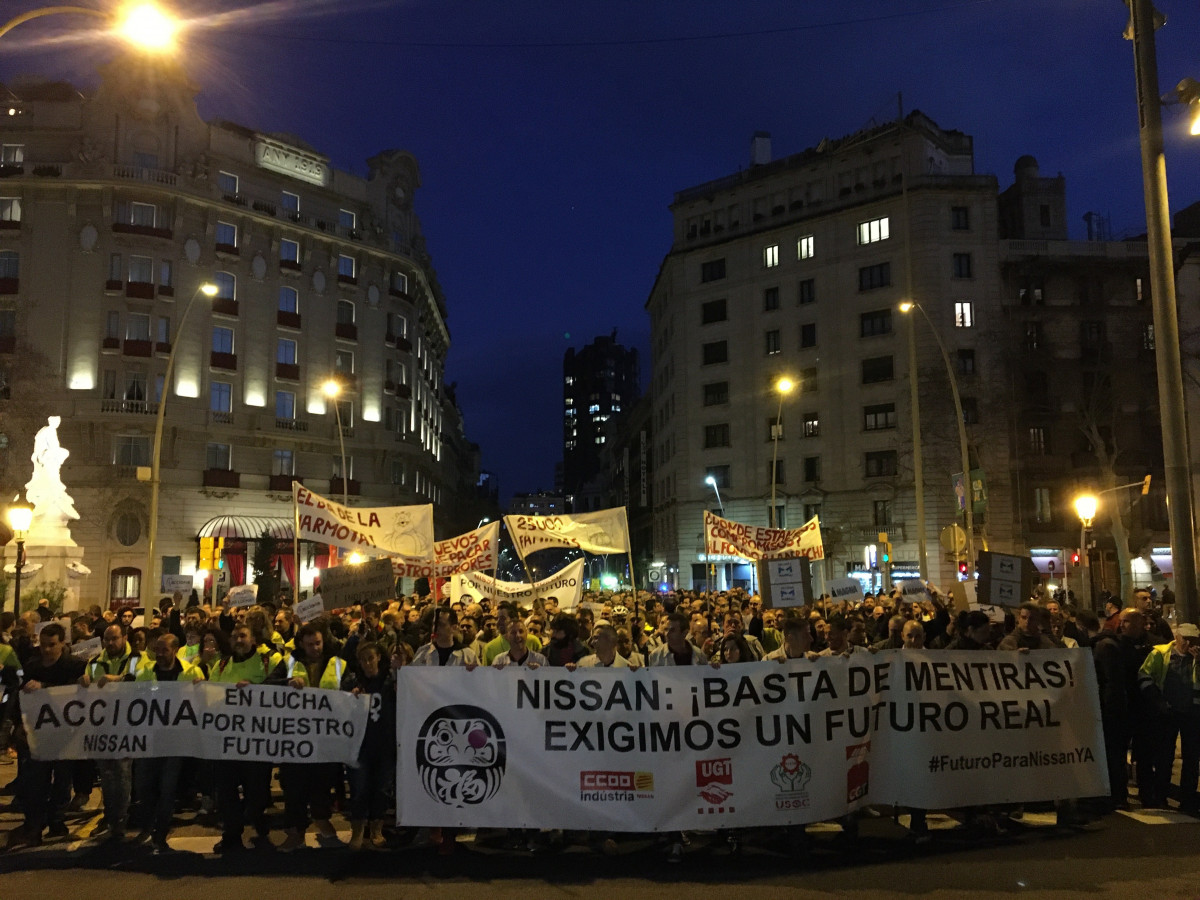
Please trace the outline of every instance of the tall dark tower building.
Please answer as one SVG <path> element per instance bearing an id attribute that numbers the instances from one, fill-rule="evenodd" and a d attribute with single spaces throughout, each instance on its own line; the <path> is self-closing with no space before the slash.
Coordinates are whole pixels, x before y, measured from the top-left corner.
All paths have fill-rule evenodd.
<path id="1" fill-rule="evenodd" d="M 615 328 L 611 335 L 598 337 L 590 344 L 578 351 L 573 348 L 566 350 L 563 365 L 564 428 L 563 435 L 563 488 L 569 507 L 576 495 L 585 492 L 587 485 L 600 474 L 602 453 L 608 434 L 607 424 L 638 400 L 638 351 L 617 344 Z"/>

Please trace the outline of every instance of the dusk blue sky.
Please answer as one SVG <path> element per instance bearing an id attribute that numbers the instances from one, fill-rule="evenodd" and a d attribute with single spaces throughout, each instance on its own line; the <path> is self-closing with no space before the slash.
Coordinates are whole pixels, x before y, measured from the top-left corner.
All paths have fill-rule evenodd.
<path id="1" fill-rule="evenodd" d="M 415 201 L 447 301 L 453 345 L 446 369 L 465 412 L 469 437 L 482 445 L 484 467 L 499 474 L 502 495 L 550 487 L 561 450 L 561 361 L 564 351 L 618 328 L 618 340 L 639 347 L 647 380 L 649 331 L 643 306 L 671 238 L 669 206 L 675 191 L 744 168 L 754 130 L 770 131 L 777 158 L 895 117 L 899 91 L 906 111 L 918 108 L 942 125 L 974 136 L 977 172 L 998 174 L 1002 188 L 1011 183 L 1013 162 L 1026 152 L 1037 157 L 1043 175 L 1065 174 L 1073 236 L 1082 237 L 1088 210 L 1108 215 L 1116 236 L 1144 231 L 1131 44 L 1120 37 L 1129 15 L 1121 0 L 693 0 L 686 2 L 567 0 L 347 2 L 316 0 L 264 3 L 192 0 L 181 8 L 202 21 L 185 39 L 187 70 L 200 89 L 201 112 L 263 131 L 296 133 L 343 168 L 365 174 L 365 159 L 386 147 L 409 149 L 420 161 L 422 184 Z M 0 81 L 24 72 L 94 85 L 96 67 L 117 52 L 104 43 L 46 45 L 46 38 L 89 28 L 89 19 L 62 17 L 22 26 L 0 41 Z M 1200 5 L 1191 0 L 1160 0 L 1169 23 L 1158 32 L 1161 91 L 1200 73 Z M 1166 109 L 1168 174 L 1173 212 L 1200 198 L 1200 143 L 1187 143 L 1181 109 Z M 34 6 L 21 1 L 3 4 L 9 15 Z"/>

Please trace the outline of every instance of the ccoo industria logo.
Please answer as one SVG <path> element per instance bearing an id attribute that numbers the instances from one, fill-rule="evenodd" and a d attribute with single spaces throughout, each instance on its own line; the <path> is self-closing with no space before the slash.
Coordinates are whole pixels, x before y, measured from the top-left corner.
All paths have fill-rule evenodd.
<path id="1" fill-rule="evenodd" d="M 499 723 L 488 711 L 467 704 L 439 708 L 426 719 L 418 734 L 415 751 L 417 768 L 423 786 L 431 798 L 447 806 L 462 808 L 483 803 L 496 794 L 503 778 L 506 762 L 506 741 Z"/>

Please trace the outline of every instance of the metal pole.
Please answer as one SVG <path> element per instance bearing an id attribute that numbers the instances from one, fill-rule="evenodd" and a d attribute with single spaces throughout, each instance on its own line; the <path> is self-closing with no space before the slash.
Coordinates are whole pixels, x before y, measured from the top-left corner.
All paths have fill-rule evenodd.
<path id="1" fill-rule="evenodd" d="M 961 463 L 963 470 L 964 486 L 966 490 L 965 503 L 965 523 L 967 558 L 971 567 L 975 566 L 973 507 L 973 491 L 970 472 L 969 449 L 962 406 L 955 373 L 948 352 L 936 327 L 920 304 L 914 302 L 913 306 L 920 311 L 932 331 L 942 356 L 946 368 L 955 409 L 960 449 Z"/>
<path id="2" fill-rule="evenodd" d="M 155 571 L 155 559 L 158 524 L 160 481 L 161 449 L 167 400 L 171 389 L 171 383 L 180 338 L 183 333 L 184 326 L 197 298 L 204 292 L 204 284 L 196 290 L 186 306 L 177 326 L 165 370 L 162 392 L 157 404 L 155 428 L 152 452 L 150 480 L 151 492 L 148 524 L 146 565 L 140 585 L 140 596 L 143 609 L 150 609 L 152 597 L 156 591 L 151 590 L 153 575 Z"/>
<path id="3" fill-rule="evenodd" d="M 340 415 L 340 406 L 338 402 L 338 398 L 334 397 L 332 400 L 335 407 L 335 412 L 341 459 L 341 464 L 343 487 L 343 505 L 348 507 L 348 481 L 347 460 L 345 452 L 343 430 Z"/>
<path id="4" fill-rule="evenodd" d="M 1200 608 L 1197 597 L 1195 537 L 1188 436 L 1183 387 L 1173 261 L 1154 30 L 1154 9 L 1150 0 L 1129 0 L 1131 14 L 1129 35 L 1133 43 L 1146 218 L 1160 414 L 1162 429 L 1164 466 L 1178 622 L 1196 623 Z"/>
<path id="5" fill-rule="evenodd" d="M 777 414 L 773 430 L 773 451 L 771 475 L 771 498 L 769 512 L 769 527 L 777 528 L 776 513 L 777 461 L 779 436 L 782 429 L 782 405 L 785 394 L 781 391 L 779 395 Z"/>
<path id="6" fill-rule="evenodd" d="M 1090 566 L 1090 551 L 1088 547 L 1090 540 L 1090 530 L 1087 524 L 1081 524 L 1080 541 L 1081 569 L 1081 596 L 1079 602 L 1085 604 L 1090 609 L 1096 609 L 1095 598 L 1093 594 Z"/>
<path id="7" fill-rule="evenodd" d="M 25 558 L 24 549 L 25 541 L 23 538 L 16 541 L 17 549 L 16 553 L 15 568 L 14 607 L 14 614 L 16 618 L 20 619 L 20 602 L 22 571 L 24 566 Z"/>

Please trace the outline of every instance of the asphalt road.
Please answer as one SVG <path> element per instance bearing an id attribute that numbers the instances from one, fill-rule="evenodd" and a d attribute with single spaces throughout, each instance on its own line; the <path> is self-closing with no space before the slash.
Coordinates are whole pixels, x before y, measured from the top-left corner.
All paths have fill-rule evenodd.
<path id="1" fill-rule="evenodd" d="M 456 899 L 482 891 L 498 899 L 606 894 L 626 900 L 707 897 L 716 886 L 728 886 L 740 900 L 763 897 L 970 898 L 1026 896 L 1042 898 L 1200 899 L 1200 821 L 1177 813 L 1112 814 L 1083 829 L 1058 827 L 1052 813 L 1029 812 L 1009 836 L 984 838 L 970 835 L 948 817 L 931 816 L 931 841 L 914 845 L 902 823 L 886 814 L 863 819 L 858 845 L 848 847 L 834 824 L 809 827 L 809 852 L 799 856 L 771 844 L 769 833 L 746 834 L 736 855 L 719 835 L 695 834 L 680 864 L 667 863 L 661 842 L 648 838 L 622 837 L 616 854 L 604 855 L 573 841 L 557 850 L 509 850 L 506 835 L 462 835 L 453 855 L 443 856 L 424 843 L 393 851 L 304 850 L 289 854 L 258 850 L 223 859 L 210 853 L 217 836 L 184 813 L 172 837 L 172 853 L 158 855 L 130 846 L 115 852 L 87 839 L 97 820 L 98 789 L 86 814 L 71 821 L 72 841 L 0 854 L 0 883 L 4 897 L 73 895 L 118 896 L 125 900 L 162 900 L 164 888 L 175 896 L 203 878 L 205 891 L 219 889 L 223 896 L 293 896 L 313 900 L 407 896 Z M 0 812 L 0 832 L 20 821 L 12 812 Z"/>

